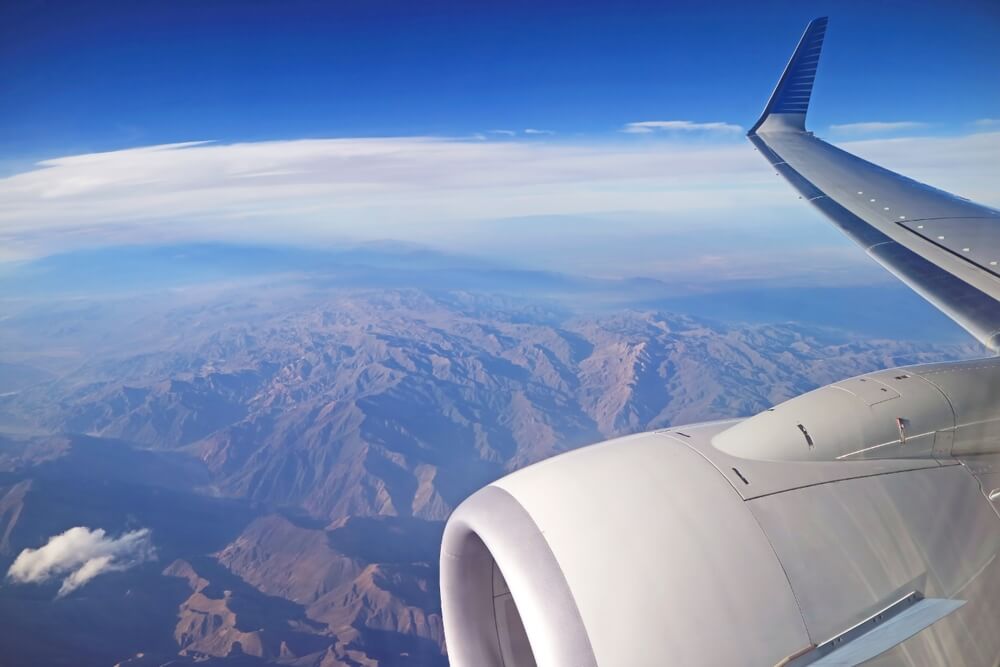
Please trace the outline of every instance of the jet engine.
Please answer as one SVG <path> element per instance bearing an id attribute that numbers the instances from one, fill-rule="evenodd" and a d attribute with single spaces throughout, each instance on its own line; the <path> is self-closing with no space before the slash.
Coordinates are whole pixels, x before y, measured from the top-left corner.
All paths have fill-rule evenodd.
<path id="1" fill-rule="evenodd" d="M 1000 656 L 1000 633 L 989 627 L 1000 611 L 1000 453 L 1000 358 L 970 362 L 913 366 L 864 375 L 810 392 L 748 419 L 686 426 L 626 437 L 576 450 L 522 469 L 483 488 L 458 507 L 447 524 L 441 550 L 441 589 L 446 639 L 451 663 L 457 667 L 704 665 L 852 665 L 878 657 L 887 664 L 995 664 Z"/>

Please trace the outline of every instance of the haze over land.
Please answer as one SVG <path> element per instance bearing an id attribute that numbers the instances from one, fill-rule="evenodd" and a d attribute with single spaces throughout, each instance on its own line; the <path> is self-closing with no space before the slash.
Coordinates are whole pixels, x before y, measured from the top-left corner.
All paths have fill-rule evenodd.
<path id="1" fill-rule="evenodd" d="M 56 257 L 21 268 L 4 278 L 0 415 L 0 569 L 66 531 L 103 530 L 107 540 L 148 535 L 148 549 L 122 566 L 107 567 L 67 592 L 60 577 L 11 578 L 0 590 L 0 649 L 17 660 L 69 665 L 178 664 L 210 658 L 209 664 L 378 665 L 445 665 L 436 575 L 438 539 L 448 513 L 473 490 L 513 469 L 586 443 L 670 424 L 747 415 L 823 383 L 876 368 L 979 354 L 927 306 L 904 291 L 797 290 L 721 293 L 702 299 L 675 295 L 669 285 L 649 280 L 612 281 L 510 269 L 408 245 L 378 244 L 327 252 L 211 245 L 158 248 L 120 248 L 100 254 Z M 868 304 L 883 316 L 859 319 L 868 336 L 785 316 L 818 299 L 832 316 Z M 667 312 L 658 303 L 717 309 L 714 320 Z M 753 300 L 771 304 L 771 325 L 751 317 Z M 922 341 L 897 335 L 918 320 Z M 717 318 L 726 309 L 737 314 L 727 323 Z"/>

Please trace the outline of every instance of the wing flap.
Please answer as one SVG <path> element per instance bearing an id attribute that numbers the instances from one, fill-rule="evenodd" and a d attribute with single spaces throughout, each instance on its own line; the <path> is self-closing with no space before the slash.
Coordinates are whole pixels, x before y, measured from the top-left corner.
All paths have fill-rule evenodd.
<path id="1" fill-rule="evenodd" d="M 944 217 L 901 221 L 899 225 L 925 240 L 971 263 L 994 276 L 1000 277 L 1000 225 L 995 222 L 995 218 L 953 218 Z"/>
<path id="2" fill-rule="evenodd" d="M 861 623 L 816 647 L 811 647 L 779 664 L 783 667 L 854 667 L 879 656 L 927 628 L 964 605 L 966 601 L 942 598 L 925 598 L 917 592 L 911 594 L 875 614 Z"/>

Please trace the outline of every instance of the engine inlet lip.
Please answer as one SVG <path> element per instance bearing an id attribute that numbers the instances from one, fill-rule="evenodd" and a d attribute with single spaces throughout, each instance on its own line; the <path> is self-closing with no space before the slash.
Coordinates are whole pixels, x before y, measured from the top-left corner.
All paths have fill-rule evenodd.
<path id="1" fill-rule="evenodd" d="M 493 563 L 500 569 L 522 617 L 532 650 L 539 664 L 561 664 L 597 667 L 597 661 L 581 616 L 568 583 L 543 534 L 520 502 L 504 489 L 491 485 L 480 490 L 464 501 L 449 518 L 442 540 L 440 564 L 444 631 L 450 659 L 455 666 L 501 667 L 493 603 Z"/>

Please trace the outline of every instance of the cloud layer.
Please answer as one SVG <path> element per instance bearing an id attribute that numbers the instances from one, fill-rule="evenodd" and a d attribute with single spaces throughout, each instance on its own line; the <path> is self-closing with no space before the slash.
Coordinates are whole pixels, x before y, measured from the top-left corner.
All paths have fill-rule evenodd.
<path id="1" fill-rule="evenodd" d="M 743 128 L 738 125 L 722 122 L 697 122 L 686 120 L 669 120 L 665 121 L 645 121 L 628 123 L 621 131 L 632 134 L 647 134 L 657 131 L 680 132 L 688 133 L 703 132 L 733 134 L 742 132 Z"/>
<path id="2" fill-rule="evenodd" d="M 9 569 L 6 578 L 15 583 L 42 583 L 61 578 L 62 583 L 57 596 L 63 596 L 81 587 L 102 573 L 126 570 L 145 561 L 156 557 L 148 528 L 125 533 L 117 538 L 109 538 L 103 529 L 94 529 L 78 526 L 51 537 L 45 545 L 37 549 L 26 549 L 21 552 Z"/>
<path id="3" fill-rule="evenodd" d="M 875 121 L 870 122 L 862 122 L 843 124 L 835 124 L 830 126 L 831 131 L 838 134 L 852 135 L 887 133 L 926 129 L 930 126 L 926 123 L 914 121 L 895 121 L 891 122 Z"/>
<path id="4" fill-rule="evenodd" d="M 637 214 L 662 225 L 701 227 L 707 219 L 744 229 L 748 217 L 766 218 L 774 224 L 796 224 L 810 212 L 739 135 L 714 142 L 673 140 L 655 141 L 479 141 L 474 139 L 413 137 L 293 140 L 232 144 L 192 142 L 55 158 L 38 163 L 35 169 L 0 179 L 0 260 L 24 258 L 96 245 L 210 240 L 252 242 L 317 243 L 389 238 L 453 247 L 456 239 L 470 239 L 482 222 L 526 217 Z M 1000 178 L 1000 131 L 957 136 L 855 141 L 844 147 L 889 168 L 983 203 L 997 204 L 995 184 Z M 715 242 L 723 251 L 724 233 Z"/>
<path id="5" fill-rule="evenodd" d="M 205 237 L 295 242 L 348 238 L 393 238 L 434 243 L 442 224 L 531 215 L 566 215 L 615 210 L 684 211 L 717 207 L 720 199 L 704 195 L 704 189 L 728 189 L 728 202 L 752 204 L 761 183 L 771 186 L 766 165 L 745 145 L 590 144 L 400 137 L 396 138 L 313 139 L 236 144 L 186 143 L 57 158 L 40 162 L 37 169 L 0 180 L 0 249 L 26 248 L 25 255 L 112 239 L 119 242 Z"/>

